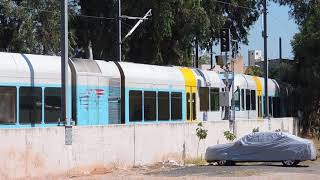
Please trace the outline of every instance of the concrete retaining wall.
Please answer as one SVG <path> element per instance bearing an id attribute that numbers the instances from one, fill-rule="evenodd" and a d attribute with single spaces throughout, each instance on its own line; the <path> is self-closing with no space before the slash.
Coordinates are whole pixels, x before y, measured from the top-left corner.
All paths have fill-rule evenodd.
<path id="1" fill-rule="evenodd" d="M 134 125 L 118 125 L 102 126 L 80 127 L 72 127 L 73 145 L 65 145 L 65 127 L 41 128 L 15 129 L 0 129 L 0 178 L 7 178 L 32 177 L 43 176 L 49 174 L 61 174 L 76 170 L 81 171 L 95 167 L 108 166 L 130 166 L 148 164 L 168 160 L 175 160 L 179 161 L 185 158 L 195 157 L 197 154 L 197 148 L 196 123 L 170 123 L 166 124 Z M 200 142 L 199 155 L 204 153 L 206 146 L 228 142 L 223 135 L 224 131 L 229 130 L 229 121 L 204 122 L 204 126 L 208 131 L 208 135 L 207 139 Z M 268 121 L 260 120 L 242 120 L 235 123 L 237 138 L 251 132 L 253 128 L 259 127 L 260 131 L 267 131 L 269 127 Z M 284 118 L 270 120 L 272 130 L 280 129 L 291 133 L 295 133 L 293 118 Z"/>

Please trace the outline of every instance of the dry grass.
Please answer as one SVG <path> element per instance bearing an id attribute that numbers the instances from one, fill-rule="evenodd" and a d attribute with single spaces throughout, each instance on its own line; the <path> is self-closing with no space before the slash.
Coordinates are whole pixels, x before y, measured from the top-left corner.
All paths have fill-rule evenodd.
<path id="1" fill-rule="evenodd" d="M 186 165 L 196 165 L 198 166 L 205 165 L 209 164 L 201 157 L 197 157 L 199 158 L 193 158 L 185 159 L 185 161 L 184 161 Z"/>

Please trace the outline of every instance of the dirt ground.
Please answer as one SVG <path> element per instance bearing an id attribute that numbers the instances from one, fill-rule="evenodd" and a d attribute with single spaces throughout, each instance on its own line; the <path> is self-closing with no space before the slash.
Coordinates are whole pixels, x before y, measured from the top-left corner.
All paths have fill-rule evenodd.
<path id="1" fill-rule="evenodd" d="M 153 164 L 155 165 L 146 166 L 124 169 L 119 169 L 115 168 L 111 169 L 102 168 L 93 170 L 85 175 L 74 175 L 61 177 L 58 179 L 79 180 L 102 180 L 106 179 L 115 180 L 124 180 L 128 179 L 139 180 L 160 180 L 164 179 L 173 180 L 181 180 L 208 179 L 231 180 L 235 179 L 239 180 L 252 180 L 250 179 L 269 180 L 273 179 L 280 180 L 288 180 L 286 179 L 295 180 L 320 180 L 320 158 L 316 161 L 308 161 L 300 163 L 298 167 L 283 167 L 281 163 L 239 163 L 235 166 L 228 166 L 196 165 L 189 165 L 183 166 L 171 161 Z M 318 150 L 320 150 L 320 144 L 319 140 L 314 140 Z"/>
<path id="2" fill-rule="evenodd" d="M 182 165 L 173 161 L 161 162 L 148 166 L 144 166 L 129 168 L 116 168 L 116 166 L 104 167 L 105 166 L 93 168 L 89 171 L 76 170 L 63 175 L 43 177 L 38 179 L 44 179 L 51 180 L 49 179 L 77 180 L 125 180 L 129 179 L 138 180 L 161 180 L 165 179 L 172 180 L 192 180 L 199 179 L 208 180 L 206 179 L 221 180 L 252 180 L 256 179 L 263 180 L 288 180 L 286 179 L 295 180 L 320 180 L 320 158 L 316 161 L 308 161 L 300 163 L 298 167 L 283 167 L 281 163 L 239 163 L 235 166 L 220 166 L 204 164 L 205 165 L 196 165 L 192 164 L 186 165 Z M 320 151 L 320 143 L 316 139 L 315 143 Z"/>
<path id="3" fill-rule="evenodd" d="M 105 168 L 95 169 L 93 171 L 82 174 L 71 174 L 63 176 L 53 177 L 48 177 L 45 179 L 56 179 L 79 180 L 124 180 L 128 179 L 139 180 L 160 180 L 164 179 L 173 180 L 183 180 L 208 179 L 231 180 L 235 179 L 246 180 L 256 179 L 269 180 L 269 179 L 284 180 L 290 179 L 291 180 L 320 180 L 320 160 L 316 161 L 309 161 L 301 163 L 298 167 L 284 167 L 279 163 L 241 163 L 236 166 L 192 165 L 184 166 L 168 163 L 158 163 L 151 166 L 146 166 L 124 169 L 109 169 Z"/>

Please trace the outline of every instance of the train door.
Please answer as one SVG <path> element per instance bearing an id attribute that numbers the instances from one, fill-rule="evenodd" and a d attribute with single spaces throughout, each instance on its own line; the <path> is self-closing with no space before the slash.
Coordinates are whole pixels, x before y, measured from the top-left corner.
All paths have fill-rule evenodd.
<path id="1" fill-rule="evenodd" d="M 196 79 L 191 69 L 187 68 L 182 68 L 180 69 L 183 74 L 185 80 L 185 84 L 186 102 L 186 120 L 189 121 L 194 121 L 197 119 L 196 108 L 197 108 L 196 105 L 197 100 L 196 91 L 197 93 Z"/>
<path id="2" fill-rule="evenodd" d="M 111 78 L 109 82 L 109 89 L 108 106 L 109 124 L 121 124 L 120 114 L 121 112 L 120 108 L 121 97 L 120 78 Z"/>
<path id="3" fill-rule="evenodd" d="M 258 91 L 258 117 L 261 118 L 263 117 L 262 112 L 262 96 L 261 95 L 262 93 Z"/>
<path id="4" fill-rule="evenodd" d="M 195 88 L 190 87 L 186 88 L 188 89 L 186 93 L 186 107 L 187 121 L 195 121 L 197 116 L 196 115 L 196 93 L 191 90 Z"/>
<path id="5" fill-rule="evenodd" d="M 192 102 L 191 100 L 192 106 L 192 121 L 195 121 L 197 119 L 196 112 L 196 94 L 194 91 L 192 94 Z"/>
<path id="6" fill-rule="evenodd" d="M 191 118 L 191 99 L 190 94 L 188 91 L 186 94 L 186 111 L 187 117 L 186 118 L 189 122 Z"/>
<path id="7" fill-rule="evenodd" d="M 257 100 L 257 107 L 258 113 L 257 111 L 258 118 L 263 118 L 263 112 L 262 108 L 263 108 L 262 104 L 263 100 L 262 93 L 262 84 L 259 78 L 254 76 L 253 78 L 256 84 Z"/>

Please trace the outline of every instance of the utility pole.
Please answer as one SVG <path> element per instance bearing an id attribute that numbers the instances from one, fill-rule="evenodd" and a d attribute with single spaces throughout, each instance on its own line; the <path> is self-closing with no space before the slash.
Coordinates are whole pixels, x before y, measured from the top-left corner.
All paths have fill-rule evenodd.
<path id="1" fill-rule="evenodd" d="M 265 15 L 263 17 L 264 21 L 264 29 L 263 33 L 264 43 L 264 83 L 265 99 L 264 103 L 265 111 L 265 117 L 269 119 L 270 119 L 269 114 L 269 106 L 268 89 L 268 60 L 267 43 L 268 34 L 267 31 L 267 0 L 264 0 L 263 2 L 264 10 L 263 14 Z M 269 130 L 270 128 L 270 123 L 269 125 Z"/>
<path id="2" fill-rule="evenodd" d="M 122 60 L 122 39 L 121 20 L 122 20 L 121 17 L 122 19 L 121 14 L 121 0 L 118 0 L 118 47 L 119 45 L 118 50 L 118 59 L 120 63 Z"/>
<path id="3" fill-rule="evenodd" d="M 199 68 L 199 49 L 198 38 L 196 37 L 195 45 L 196 47 L 196 57 L 195 59 L 196 63 L 195 61 L 195 67 L 198 68 Z"/>
<path id="4" fill-rule="evenodd" d="M 61 115 L 62 121 L 66 122 L 65 129 L 65 144 L 67 145 L 71 145 L 72 143 L 72 127 L 70 122 L 71 120 L 68 116 L 68 95 L 67 97 L 68 91 L 68 0 L 61 0 L 61 28 L 60 30 L 61 38 L 61 82 L 62 86 L 61 91 Z"/>
<path id="5" fill-rule="evenodd" d="M 282 59 L 282 40 L 280 36 L 279 41 L 279 58 L 281 62 Z"/>
<path id="6" fill-rule="evenodd" d="M 214 43 L 210 42 L 210 70 L 213 70 L 213 44 Z"/>
<path id="7" fill-rule="evenodd" d="M 61 77 L 62 89 L 61 93 L 62 99 L 61 103 L 62 115 L 63 121 L 64 121 L 69 125 L 70 125 L 70 121 L 69 121 L 67 116 L 68 108 L 67 103 L 68 105 L 67 91 L 68 73 L 68 4 L 68 0 L 61 0 Z"/>

